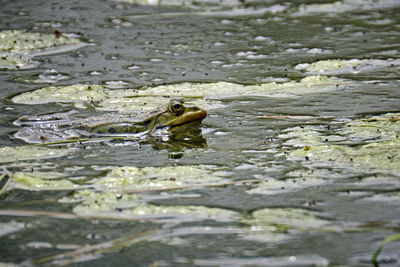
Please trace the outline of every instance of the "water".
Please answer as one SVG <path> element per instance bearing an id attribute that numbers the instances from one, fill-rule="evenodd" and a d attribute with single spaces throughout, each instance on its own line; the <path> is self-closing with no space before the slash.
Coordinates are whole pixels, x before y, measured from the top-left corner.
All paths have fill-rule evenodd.
<path id="1" fill-rule="evenodd" d="M 399 177 L 395 170 L 352 165 L 337 161 L 293 160 L 285 154 L 304 146 L 302 138 L 290 136 L 297 133 L 296 127 L 310 126 L 317 136 L 337 139 L 344 124 L 352 120 L 399 111 L 399 64 L 392 60 L 399 60 L 400 8 L 396 1 L 370 1 L 342 2 L 319 9 L 315 1 L 288 2 L 238 1 L 234 7 L 226 6 L 185 7 L 141 5 L 110 1 L 1 1 L 0 30 L 23 29 L 33 32 L 53 33 L 56 29 L 63 33 L 76 33 L 89 45 L 72 51 L 34 57 L 41 63 L 36 68 L 25 70 L 1 70 L 0 106 L 1 110 L 0 143 L 3 148 L 26 144 L 13 137 L 18 128 L 13 122 L 24 115 L 48 114 L 76 109 L 72 103 L 52 103 L 37 105 L 16 104 L 10 99 L 15 95 L 49 85 L 101 84 L 133 89 L 186 82 L 214 83 L 223 81 L 245 85 L 297 81 L 312 74 L 296 66 L 329 59 L 354 60 L 384 60 L 384 67 L 373 63 L 369 66 L 351 71 L 331 72 L 328 76 L 339 77 L 352 83 L 333 91 L 269 97 L 268 95 L 223 97 L 221 106 L 208 110 L 208 117 L 203 121 L 201 145 L 192 147 L 173 141 L 163 142 L 156 139 L 143 142 L 92 143 L 84 145 L 70 145 L 71 151 L 62 157 L 1 163 L 11 172 L 58 172 L 79 185 L 92 184 L 111 169 L 123 166 L 148 167 L 183 166 L 214 166 L 209 177 L 221 172 L 228 181 L 256 179 L 271 182 L 261 194 L 251 190 L 259 188 L 258 182 L 218 187 L 205 187 L 138 194 L 145 203 L 166 207 L 172 206 L 218 208 L 221 218 L 202 212 L 184 217 L 174 214 L 160 220 L 155 213 L 143 222 L 135 220 L 87 218 L 75 209 L 80 203 L 71 201 L 78 189 L 37 191 L 10 186 L 9 191 L 2 196 L 1 209 L 39 211 L 77 214 L 84 217 L 56 218 L 54 213 L 21 216 L 14 214 L 1 216 L 0 261 L 30 266 L 34 264 L 112 265 L 153 266 L 230 266 L 251 265 L 276 266 L 370 266 L 369 259 L 384 238 L 399 231 Z M 381 266 L 396 266 L 400 263 L 399 243 L 391 243 L 381 253 Z M 81 246 L 101 244 L 111 240 L 118 244 L 108 249 L 93 248 L 91 252 L 80 252 Z M 394 162 L 398 161 L 399 149 L 393 146 Z M 345 139 L 351 146 L 360 141 Z M 303 138 L 312 137 L 312 132 L 305 132 Z M 294 116 L 314 116 L 305 120 Z M 139 233 L 144 233 L 143 240 L 137 240 Z M 268 118 L 276 115 L 293 117 Z M 116 208 L 126 209 L 121 202 Z M 115 216 L 115 208 L 108 215 Z M 59 258 L 45 258 L 60 254 Z M 101 209 L 90 214 L 101 214 Z"/>

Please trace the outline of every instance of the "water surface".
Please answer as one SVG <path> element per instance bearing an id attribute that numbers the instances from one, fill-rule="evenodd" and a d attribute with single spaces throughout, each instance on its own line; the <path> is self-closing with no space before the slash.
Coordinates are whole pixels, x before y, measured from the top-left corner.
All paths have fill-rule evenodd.
<path id="1" fill-rule="evenodd" d="M 88 45 L 75 50 L 36 56 L 37 66 L 29 70 L 0 70 L 0 106 L 1 110 L 0 143 L 3 148 L 28 145 L 13 135 L 19 128 L 12 123 L 20 117 L 76 110 L 89 116 L 104 113 L 76 107 L 73 103 L 19 104 L 12 101 L 13 96 L 50 85 L 98 84 L 125 89 L 142 89 L 165 85 L 181 86 L 183 82 L 215 84 L 221 82 L 245 85 L 298 82 L 305 77 L 316 75 L 338 78 L 345 82 L 333 90 L 310 92 L 299 86 L 299 94 L 280 93 L 255 95 L 231 95 L 227 91 L 213 107 L 212 96 L 207 100 L 211 108 L 201 127 L 201 144 L 183 145 L 175 140 L 152 140 L 62 145 L 68 152 L 52 158 L 17 160 L 0 163 L 11 173 L 43 172 L 41 178 L 69 181 L 82 187 L 42 190 L 12 182 L 1 200 L 1 210 L 21 210 L 26 211 L 0 216 L 0 261 L 24 266 L 57 264 L 157 266 L 231 266 L 251 265 L 272 266 L 370 266 L 369 259 L 384 238 L 399 231 L 399 169 L 347 163 L 333 158 L 325 161 L 287 156 L 294 150 L 320 144 L 343 145 L 346 149 L 388 139 L 383 134 L 377 139 L 358 138 L 342 132 L 350 121 L 399 111 L 399 55 L 400 7 L 396 1 L 339 1 L 322 7 L 317 1 L 234 1 L 229 5 L 182 6 L 154 5 L 109 1 L 1 1 L 0 30 L 23 29 L 29 32 L 55 33 L 74 33 Z M 173 178 L 187 177 L 189 188 L 132 194 L 111 205 L 108 196 L 86 198 L 79 195 L 87 185 L 94 186 L 96 192 L 107 193 L 96 184 L 111 171 L 123 166 L 141 168 L 194 166 L 211 168 L 204 176 L 178 172 Z M 327 71 L 307 70 L 308 64 L 324 60 L 368 60 L 364 65 Z M 136 209 L 137 205 L 150 205 L 173 210 L 164 217 L 154 211 L 144 219 L 133 212 L 124 219 L 116 215 L 122 210 Z M 398 243 L 390 243 L 382 251 L 381 266 L 397 266 L 400 260 Z M 393 145 L 393 162 L 399 161 L 399 146 Z M 98 245 L 88 252 L 80 251 L 84 245 Z M 29 211 L 53 212 L 26 216 Z M 65 175 L 57 178 L 46 176 L 51 172 Z M 68 218 L 55 216 L 55 212 L 72 215 Z M 390 138 L 398 139 L 398 130 L 394 129 Z M 224 186 L 206 186 L 214 183 L 228 183 Z M 101 206 L 97 211 L 91 204 L 90 200 Z M 110 249 L 102 243 L 114 240 Z M 192 176 L 199 180 L 200 186 L 191 180 Z M 231 181 L 253 180 L 236 184 Z"/>

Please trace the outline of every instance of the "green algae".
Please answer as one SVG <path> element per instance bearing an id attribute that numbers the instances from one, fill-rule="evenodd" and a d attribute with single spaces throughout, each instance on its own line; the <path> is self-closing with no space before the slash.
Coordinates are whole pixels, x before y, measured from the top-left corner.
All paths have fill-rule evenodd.
<path id="1" fill-rule="evenodd" d="M 171 206 L 148 204 L 138 195 L 128 194 L 121 194 L 109 192 L 97 192 L 86 190 L 82 190 L 74 194 L 72 198 L 60 200 L 65 203 L 77 202 L 73 209 L 73 212 L 79 215 L 86 215 L 105 216 L 111 218 L 139 218 L 168 220 L 189 221 L 193 221 L 209 219 L 219 221 L 232 221 L 236 214 L 235 212 L 217 208 L 210 208 L 202 206 L 183 206 L 175 205 Z"/>
<path id="2" fill-rule="evenodd" d="M 283 180 L 272 179 L 268 180 L 258 183 L 256 187 L 252 189 L 247 191 L 247 193 L 252 194 L 256 194 L 271 195 L 291 192 L 301 190 L 305 188 L 310 187 L 318 186 L 325 183 L 325 181 L 319 177 L 304 176 L 300 178 L 290 178 Z"/>
<path id="3" fill-rule="evenodd" d="M 28 69 L 36 67 L 39 63 L 34 61 L 29 57 L 24 55 L 16 55 L 0 53 L 0 69 L 4 68 L 5 69 Z"/>
<path id="4" fill-rule="evenodd" d="M 342 13 L 354 11 L 367 10 L 375 10 L 393 8 L 399 5 L 398 1 L 392 0 L 343 0 L 341 1 L 336 1 L 331 3 L 303 4 L 299 6 L 298 11 L 293 14 L 297 16 L 300 15 L 310 15 L 313 13 Z"/>
<path id="5" fill-rule="evenodd" d="M 15 147 L 4 147 L 0 148 L 0 163 L 14 162 L 18 161 L 35 160 L 46 159 L 60 157 L 64 156 L 68 154 L 69 150 L 64 148 L 56 148 L 58 149 L 53 148 L 34 146 L 17 146 Z"/>
<path id="6" fill-rule="evenodd" d="M 37 67 L 38 63 L 32 60 L 33 57 L 41 55 L 45 55 L 78 49 L 86 44 L 76 37 L 70 34 L 63 34 L 58 32 L 58 31 L 52 34 L 33 32 L 28 32 L 24 30 L 6 30 L 0 32 L 0 68 L 11 69 L 25 69 Z"/>
<path id="7" fill-rule="evenodd" d="M 10 53 L 17 54 L 29 54 L 33 52 L 37 52 L 44 49 L 51 49 L 56 47 L 81 43 L 80 39 L 63 34 L 59 33 L 50 34 L 40 33 L 35 33 L 27 32 L 24 30 L 9 30 L 5 31 L 0 31 L 0 51 L 6 51 Z"/>
<path id="8" fill-rule="evenodd" d="M 99 85 L 94 85 L 76 84 L 78 85 L 64 86 L 53 86 L 41 88 L 34 91 L 21 94 L 14 97 L 12 99 L 15 103 L 34 104 L 41 104 L 55 102 L 78 102 L 80 103 L 84 101 L 88 102 L 93 101 L 99 101 L 109 97 L 108 93 L 103 86 Z"/>
<path id="9" fill-rule="evenodd" d="M 217 10 L 225 8 L 232 8 L 241 4 L 241 1 L 237 0 L 208 0 L 204 1 L 182 0 L 112 0 L 118 2 L 124 2 L 132 4 L 149 5 L 155 5 L 178 6 L 192 9 L 197 10 Z"/>
<path id="10" fill-rule="evenodd" d="M 312 74 L 346 74 L 348 73 L 353 74 L 357 74 L 361 72 L 365 72 L 391 67 L 396 67 L 400 65 L 400 60 L 388 60 L 368 59 L 358 60 L 360 59 L 344 60 L 337 60 L 332 59 L 330 60 L 325 60 L 317 61 L 313 63 L 309 64 L 298 64 L 294 69 L 303 70 Z"/>
<path id="11" fill-rule="evenodd" d="M 38 191 L 43 190 L 71 190 L 78 189 L 80 186 L 73 183 L 67 179 L 64 175 L 60 173 L 48 172 L 15 172 L 12 176 L 12 180 L 15 184 L 15 188 L 19 188 L 21 189 Z"/>
<path id="12" fill-rule="evenodd" d="M 80 84 L 65 86 L 53 86 L 41 88 L 33 91 L 20 94 L 11 98 L 15 103 L 34 104 L 40 104 L 54 102 L 70 102 L 75 104 L 79 108 L 89 107 L 105 110 L 142 110 L 146 111 L 168 104 L 168 98 L 180 97 L 188 99 L 190 103 L 201 107 L 205 109 L 210 109 L 223 107 L 224 105 L 221 101 L 228 98 L 246 95 L 251 96 L 278 97 L 291 97 L 304 94 L 308 94 L 328 91 L 337 90 L 350 83 L 349 81 L 338 78 L 317 75 L 304 78 L 299 81 L 294 81 L 283 83 L 278 83 L 274 82 L 256 85 L 244 85 L 225 82 L 209 83 L 183 83 L 150 87 L 146 87 L 139 90 L 131 89 L 111 89 L 106 86 L 91 84 Z"/>
<path id="13" fill-rule="evenodd" d="M 145 90 L 138 92 L 138 95 L 146 94 L 147 95 L 166 95 L 178 97 L 181 97 L 189 95 L 193 97 L 218 98 L 222 99 L 226 98 L 246 95 L 253 96 L 264 96 L 268 97 L 291 96 L 336 90 L 337 90 L 339 86 L 345 85 L 350 83 L 350 81 L 334 77 L 329 77 L 318 75 L 305 77 L 299 81 L 292 81 L 281 83 L 274 82 L 255 85 L 245 85 L 226 82 L 208 83 L 188 83 L 164 85 L 148 88 Z"/>
<path id="14" fill-rule="evenodd" d="M 352 139 L 389 140 L 399 138 L 400 130 L 400 113 L 388 113 L 380 116 L 375 116 L 365 119 L 361 119 L 352 121 L 346 124 L 346 127 L 340 130 L 340 134 L 347 136 Z"/>
<path id="15" fill-rule="evenodd" d="M 224 173 L 213 170 L 213 168 L 206 166 L 181 166 L 155 167 L 138 168 L 125 166 L 125 167 L 114 168 L 104 177 L 97 180 L 94 184 L 95 187 L 100 190 L 145 190 L 164 189 L 166 190 L 184 186 L 198 186 L 207 185 L 213 183 L 220 183 L 226 180 Z"/>
<path id="16" fill-rule="evenodd" d="M 318 212 L 310 211 L 302 209 L 290 208 L 267 208 L 263 209 L 257 210 L 250 215 L 243 216 L 238 220 L 248 226 L 251 231 L 242 237 L 243 239 L 260 242 L 281 242 L 292 237 L 290 236 L 300 232 L 319 231 L 323 228 L 326 231 L 336 231 L 337 227 L 332 227 L 330 221 L 322 218 Z"/>
<path id="17" fill-rule="evenodd" d="M 374 143 L 352 147 L 344 145 L 324 145 L 308 146 L 303 149 L 300 149 L 290 152 L 291 156 L 303 158 L 304 159 L 313 161 L 326 162 L 339 167 L 340 165 L 345 166 L 352 166 L 358 168 L 374 168 L 396 173 L 400 172 L 400 167 L 398 163 L 400 155 L 400 140 L 398 139 L 389 141 Z"/>
<path id="18" fill-rule="evenodd" d="M 252 213 L 250 217 L 243 220 L 243 222 L 257 227 L 264 226 L 272 226 L 283 229 L 317 229 L 329 225 L 330 221 L 322 218 L 318 212 L 310 211 L 302 209 L 290 208 L 267 208 L 258 210 Z"/>
<path id="19" fill-rule="evenodd" d="M 399 161 L 400 155 L 400 137 L 399 139 L 400 126 L 399 113 L 394 114 L 390 113 L 380 116 L 376 116 L 366 119 L 358 119 L 347 123 L 337 131 L 338 138 L 335 140 L 308 130 L 302 131 L 301 135 L 306 135 L 308 140 L 318 140 L 314 142 L 307 142 L 300 138 L 299 146 L 303 148 L 293 150 L 289 153 L 289 157 L 301 158 L 307 161 L 316 162 L 324 162 L 334 166 L 353 167 L 365 170 L 370 169 L 377 169 L 384 172 L 399 173 L 400 169 Z M 293 139 L 292 144 L 297 143 Z M 352 142 L 357 145 L 349 145 Z"/>

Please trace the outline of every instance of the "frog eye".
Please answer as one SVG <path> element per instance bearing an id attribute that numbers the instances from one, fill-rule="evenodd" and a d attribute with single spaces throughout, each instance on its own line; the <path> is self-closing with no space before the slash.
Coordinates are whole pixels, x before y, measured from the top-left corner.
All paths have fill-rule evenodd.
<path id="1" fill-rule="evenodd" d="M 171 101 L 171 102 L 169 106 L 169 111 L 178 115 L 183 113 L 184 109 L 183 103 L 180 101 Z"/>

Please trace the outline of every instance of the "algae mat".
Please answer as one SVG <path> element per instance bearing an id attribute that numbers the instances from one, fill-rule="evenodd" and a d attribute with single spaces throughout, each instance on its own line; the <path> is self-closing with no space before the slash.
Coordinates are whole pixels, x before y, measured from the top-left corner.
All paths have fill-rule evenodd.
<path id="1" fill-rule="evenodd" d="M 381 265 L 396 266 L 400 263 L 398 237 L 400 208 L 399 151 L 399 1 L 370 0 L 302 1 L 172 0 L 80 1 L 42 0 L 30 1 L 3 1 L 0 11 L 1 58 L 0 95 L 0 265 L 18 266 L 23 265 L 202 266 L 368 266 L 373 258 Z M 170 99 L 176 97 L 206 110 L 207 116 L 198 127 L 183 127 L 167 136 L 157 131 L 147 138 L 116 138 L 46 143 L 45 133 L 69 133 L 83 121 L 122 115 L 138 118 L 156 108 L 164 108 Z M 27 140 L 36 140 L 39 144 L 27 145 Z M 71 114 L 78 125 L 70 125 Z M 22 129 L 27 138 L 20 139 Z"/>

